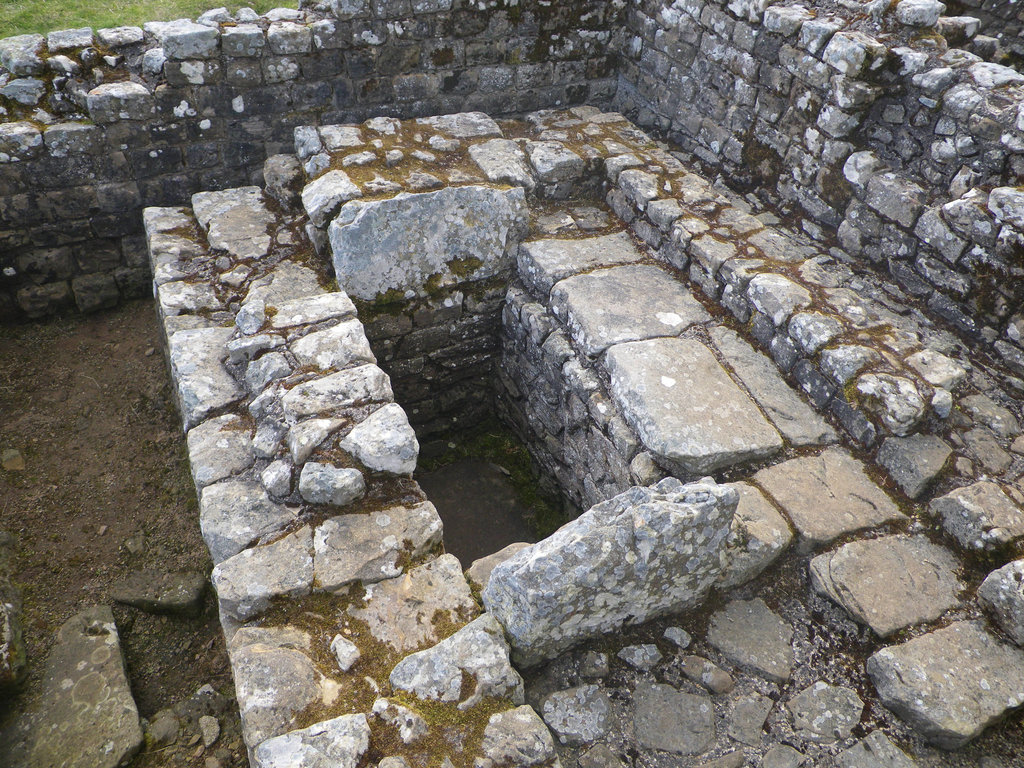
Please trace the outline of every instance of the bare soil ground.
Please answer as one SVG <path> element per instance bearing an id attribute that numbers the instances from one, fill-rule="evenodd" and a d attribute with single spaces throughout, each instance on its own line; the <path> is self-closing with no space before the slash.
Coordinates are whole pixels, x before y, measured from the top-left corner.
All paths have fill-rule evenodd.
<path id="1" fill-rule="evenodd" d="M 14 580 L 23 590 L 25 634 L 30 676 L 18 695 L 0 701 L 0 733 L 30 709 L 45 706 L 36 693 L 53 635 L 63 622 L 87 606 L 111 603 L 110 588 L 136 569 L 209 572 L 211 564 L 199 530 L 196 501 L 152 302 L 138 300 L 106 313 L 0 328 L 0 450 L 16 449 L 25 457 L 23 471 L 0 470 L 0 528 L 15 536 L 16 548 Z M 141 716 L 147 717 L 189 697 L 205 684 L 230 693 L 231 677 L 213 598 L 209 593 L 199 618 L 161 617 L 114 605 L 130 680 Z M 203 749 L 189 744 L 166 750 L 145 749 L 135 765 L 205 765 Z M 234 710 L 228 718 L 217 758 L 222 766 L 245 765 Z"/>

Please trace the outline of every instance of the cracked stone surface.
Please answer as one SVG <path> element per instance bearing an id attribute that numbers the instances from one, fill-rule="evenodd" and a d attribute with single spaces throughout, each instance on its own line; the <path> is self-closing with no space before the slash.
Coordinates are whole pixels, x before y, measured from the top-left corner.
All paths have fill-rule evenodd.
<path id="1" fill-rule="evenodd" d="M 567 278 L 555 284 L 551 291 L 551 310 L 567 324 L 573 339 L 587 355 L 596 356 L 614 344 L 666 336 L 676 336 L 692 325 L 709 320 L 710 316 L 683 285 L 659 268 L 649 265 L 629 265 L 600 270 Z"/>
<path id="2" fill-rule="evenodd" d="M 811 545 L 825 544 L 844 534 L 898 520 L 905 517 L 887 495 L 867 476 L 861 463 L 841 449 L 831 447 L 818 456 L 793 459 L 759 471 L 753 479 L 778 502 L 801 536 Z"/>

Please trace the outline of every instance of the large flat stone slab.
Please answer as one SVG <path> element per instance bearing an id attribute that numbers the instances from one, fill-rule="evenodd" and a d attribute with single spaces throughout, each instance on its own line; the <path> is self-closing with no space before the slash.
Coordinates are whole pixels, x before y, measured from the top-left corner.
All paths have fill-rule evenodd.
<path id="1" fill-rule="evenodd" d="M 88 609 L 68 620 L 57 633 L 56 641 L 48 659 L 41 700 L 47 703 L 33 721 L 27 768 L 50 768 L 55 765 L 70 768 L 115 768 L 130 759 L 142 746 L 143 738 L 138 712 L 130 689 L 121 652 L 118 632 L 110 608 L 102 606 Z"/>
<path id="2" fill-rule="evenodd" d="M 867 660 L 867 671 L 884 705 L 905 720 L 927 739 L 938 746 L 948 749 L 961 747 L 1010 711 L 1024 704 L 1024 651 L 999 641 L 979 621 L 961 621 L 898 645 L 882 649 Z"/>
<path id="3" fill-rule="evenodd" d="M 596 506 L 542 541 L 525 548 L 494 568 L 482 595 L 485 607 L 503 624 L 517 659 L 528 666 L 551 657 L 582 640 L 695 605 L 702 599 L 721 569 L 720 553 L 739 497 L 735 489 L 706 482 L 683 485 L 672 477 L 650 488 L 636 487 Z"/>
<path id="4" fill-rule="evenodd" d="M 839 604 L 857 621 L 868 626 L 879 636 L 886 637 L 900 629 L 937 618 L 958 604 L 957 596 L 964 586 L 955 574 L 960 564 L 948 550 L 930 542 L 923 536 L 911 537 L 899 535 L 848 543 L 834 551 L 814 557 L 810 564 L 810 574 L 813 587 Z"/>
<path id="5" fill-rule="evenodd" d="M 626 232 L 617 233 L 596 237 L 576 239 L 545 239 L 522 243 L 518 252 L 518 266 L 520 277 L 535 290 L 546 297 L 556 282 L 569 276 L 586 272 L 602 267 L 635 263 L 642 260 L 643 256 Z"/>
<path id="6" fill-rule="evenodd" d="M 233 329 L 216 327 L 177 331 L 168 338 L 170 363 L 184 426 L 186 432 L 203 420 L 212 412 L 238 401 L 245 395 L 244 390 L 225 367 L 223 363 L 228 357 L 226 345 L 233 335 Z"/>
<path id="7" fill-rule="evenodd" d="M 688 473 L 701 474 L 770 457 L 782 448 L 783 440 L 756 406 L 728 375 L 708 348 L 696 340 L 671 338 L 631 342 L 610 347 L 605 356 L 605 364 L 609 373 L 611 394 L 648 449 L 672 467 Z"/>
<path id="8" fill-rule="evenodd" d="M 709 320 L 710 316 L 689 290 L 662 269 L 651 265 L 627 265 L 569 277 L 557 283 L 551 290 L 551 309 L 568 327 L 573 339 L 588 356 L 596 356 L 612 345 L 624 342 L 678 335 L 691 325 Z"/>
<path id="9" fill-rule="evenodd" d="M 735 332 L 721 325 L 710 329 L 711 339 L 727 364 L 761 407 L 772 423 L 789 443 L 797 447 L 834 443 L 837 439 L 835 431 L 798 393 L 785 382 L 773 361 L 756 350 Z"/>
<path id="10" fill-rule="evenodd" d="M 524 189 L 516 187 L 502 189 L 476 185 L 468 185 L 415 194 L 401 193 L 390 199 L 368 202 L 357 200 L 347 202 L 328 229 L 338 284 L 353 297 L 370 301 L 389 291 L 412 291 L 423 296 L 431 279 L 451 283 L 487 279 L 511 270 L 515 248 L 528 220 Z"/>
<path id="11" fill-rule="evenodd" d="M 862 464 L 843 450 L 831 447 L 818 456 L 799 457 L 762 470 L 753 479 L 775 499 L 808 544 L 814 546 L 827 543 L 846 533 L 873 527 L 904 518 L 892 500 L 867 476 Z"/>
<path id="12" fill-rule="evenodd" d="M 774 562 L 791 543 L 793 534 L 787 521 L 772 503 L 766 499 L 762 492 L 750 484 L 741 482 L 732 484 L 741 496 L 733 519 L 723 555 L 723 568 L 718 581 L 719 587 L 726 589 L 740 585 L 754 578 Z"/>

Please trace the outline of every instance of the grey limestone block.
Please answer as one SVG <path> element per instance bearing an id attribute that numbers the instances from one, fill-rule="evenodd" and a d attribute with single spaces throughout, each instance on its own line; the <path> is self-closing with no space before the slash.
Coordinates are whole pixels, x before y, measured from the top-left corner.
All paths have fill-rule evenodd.
<path id="1" fill-rule="evenodd" d="M 979 598 L 991 611 L 997 623 L 1017 645 L 1024 647 L 1024 560 L 1015 560 L 989 573 L 979 588 L 978 593 Z"/>
<path id="2" fill-rule="evenodd" d="M 698 474 L 769 457 L 782 449 L 782 438 L 750 399 L 731 379 L 708 348 L 694 339 L 663 338 L 615 345 L 605 353 L 604 364 L 609 373 L 611 394 L 629 424 L 636 430 L 644 444 L 659 460 L 690 474 Z"/>
<path id="3" fill-rule="evenodd" d="M 831 552 L 821 554 L 812 559 L 809 567 L 812 585 L 816 591 L 826 595 L 843 607 L 857 621 L 867 625 L 879 636 L 886 637 L 903 628 L 939 618 L 943 613 L 959 605 L 958 597 L 964 586 L 956 576 L 960 563 L 948 550 L 920 536 L 910 537 L 899 535 L 850 542 Z"/>
<path id="4" fill-rule="evenodd" d="M 1004 492 L 999 484 L 988 480 L 984 480 L 959 488 L 933 500 L 929 506 L 929 512 L 940 517 L 944 528 L 967 550 L 978 550 L 998 548 L 1024 537 L 1024 511 Z"/>
<path id="5" fill-rule="evenodd" d="M 516 657 L 527 666 L 552 657 L 581 640 L 699 603 L 721 569 L 720 554 L 739 497 L 735 490 L 706 481 L 685 486 L 670 478 L 650 488 L 637 487 L 598 505 L 541 542 L 524 549 L 495 568 L 482 595 L 486 608 L 504 625 Z"/>
<path id="6" fill-rule="evenodd" d="M 424 292 L 427 279 L 438 275 L 448 283 L 488 279 L 505 273 L 512 268 L 515 247 L 528 221 L 524 190 L 518 187 L 499 189 L 477 185 L 467 185 L 420 193 L 401 193 L 392 198 L 370 202 L 355 200 L 345 203 L 328 229 L 336 274 L 342 276 L 341 287 L 354 297 L 371 300 L 390 290 Z"/>
<path id="7" fill-rule="evenodd" d="M 87 94 L 87 106 L 90 117 L 97 123 L 112 123 L 123 120 L 146 120 L 152 115 L 154 108 L 154 97 L 144 85 L 129 81 L 101 84 Z"/>
<path id="8" fill-rule="evenodd" d="M 407 656 L 394 667 L 389 678 L 392 687 L 412 694 L 422 699 L 454 703 L 461 709 L 472 707 L 486 697 L 506 699 L 517 705 L 523 704 L 523 680 L 512 666 L 509 657 L 509 649 L 501 627 L 492 615 L 485 613 L 433 647 Z M 472 680 L 472 690 L 464 697 L 464 675 Z"/>
<path id="9" fill-rule="evenodd" d="M 228 479 L 208 486 L 200 493 L 200 528 L 214 563 L 218 563 L 236 554 L 263 536 L 280 530 L 295 518 L 295 513 L 284 506 L 272 501 L 259 483 L 247 480 Z"/>
<path id="10" fill-rule="evenodd" d="M 168 59 L 175 60 L 209 59 L 215 57 L 218 52 L 220 37 L 218 29 L 195 23 L 185 18 L 160 24 L 156 28 L 156 35 Z"/>

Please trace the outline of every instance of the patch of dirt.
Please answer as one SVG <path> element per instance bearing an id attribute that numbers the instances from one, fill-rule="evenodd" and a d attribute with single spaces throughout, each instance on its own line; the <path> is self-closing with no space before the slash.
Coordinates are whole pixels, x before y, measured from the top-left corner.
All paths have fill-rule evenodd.
<path id="1" fill-rule="evenodd" d="M 203 685 L 234 695 L 214 598 L 208 589 L 200 617 L 156 616 L 111 603 L 110 588 L 137 569 L 210 572 L 211 563 L 199 529 L 197 505 L 152 301 L 136 301 L 105 313 L 0 328 L 0 450 L 16 449 L 24 457 L 24 470 L 0 470 L 0 528 L 15 537 L 14 581 L 23 591 L 25 636 L 29 663 L 28 679 L 16 695 L 0 701 L 0 734 L 24 713 L 43 705 L 37 692 L 55 632 L 67 619 L 91 604 L 113 605 L 131 683 L 140 713 L 144 718 L 191 697 Z M 238 734 L 238 711 L 232 700 L 220 740 L 205 754 L 186 732 L 172 748 L 147 748 L 133 765 L 203 766 L 207 757 L 215 756 L 224 768 L 247 764 Z"/>

